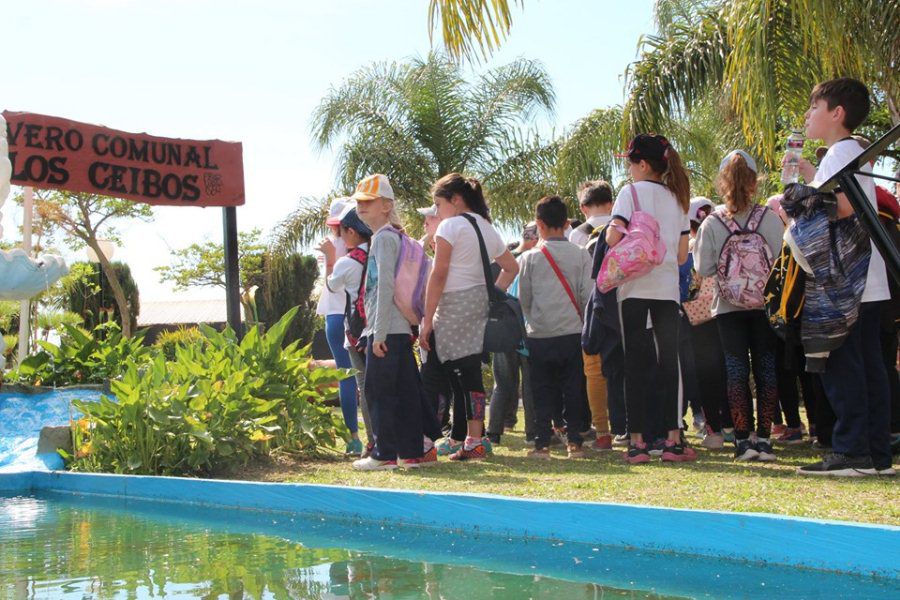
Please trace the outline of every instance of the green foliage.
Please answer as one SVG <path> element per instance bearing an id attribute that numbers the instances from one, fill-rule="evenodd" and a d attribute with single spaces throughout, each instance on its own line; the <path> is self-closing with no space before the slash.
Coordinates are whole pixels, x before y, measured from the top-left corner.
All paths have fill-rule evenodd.
<path id="1" fill-rule="evenodd" d="M 21 305 L 19 301 L 0 301 L 0 332 L 8 333 L 12 333 L 18 330 L 19 317 Z"/>
<path id="2" fill-rule="evenodd" d="M 523 5 L 523 0 L 430 0 L 428 16 L 429 20 L 429 38 L 433 39 L 434 31 L 440 28 L 444 46 L 448 53 L 457 60 L 464 58 L 473 61 L 488 58 L 500 45 L 509 33 L 512 23 L 511 4 Z"/>
<path id="3" fill-rule="evenodd" d="M 145 361 L 150 350 L 142 345 L 144 334 L 140 332 L 131 338 L 124 337 L 119 326 L 114 322 L 110 321 L 96 326 L 91 332 L 69 325 L 62 325 L 62 333 L 59 345 L 44 341 L 37 341 L 40 351 L 25 358 L 19 366 L 7 375 L 8 381 L 30 385 L 61 386 L 83 384 L 101 384 L 118 376 L 122 366 L 128 359 L 137 365 Z"/>
<path id="4" fill-rule="evenodd" d="M 171 252 L 174 262 L 170 265 L 153 268 L 159 273 L 161 282 L 172 282 L 177 290 L 184 290 L 190 287 L 211 286 L 225 288 L 225 266 L 224 247 L 221 241 L 208 241 Z M 264 254 L 267 246 L 260 242 L 261 231 L 257 228 L 249 232 L 240 232 L 238 238 L 240 277 L 242 285 L 246 288 L 260 284 L 263 278 Z"/>
<path id="5" fill-rule="evenodd" d="M 122 326 L 122 317 L 109 280 L 98 264 L 87 262 L 73 264 L 73 269 L 77 270 L 79 277 L 67 283 L 67 310 L 81 316 L 87 329 L 92 329 L 108 320 L 110 314 L 115 322 Z M 124 293 L 129 307 L 131 330 L 135 329 L 140 308 L 139 291 L 127 264 L 120 262 L 112 262 L 111 267 Z"/>
<path id="6" fill-rule="evenodd" d="M 285 336 L 285 343 L 298 341 L 303 345 L 310 343 L 317 327 L 315 310 L 316 306 L 313 292 L 319 273 L 317 261 L 312 256 L 295 253 L 283 258 L 269 256 L 266 261 L 266 281 L 256 293 L 256 302 L 260 321 L 270 328 L 295 306 L 298 308 L 297 317 L 292 323 Z"/>
<path id="7" fill-rule="evenodd" d="M 173 331 L 164 331 L 159 334 L 154 342 L 153 347 L 161 351 L 167 360 L 174 360 L 176 347 L 198 344 L 203 344 L 205 338 L 201 331 L 196 327 L 180 327 Z"/>
<path id="8" fill-rule="evenodd" d="M 336 394 L 337 382 L 347 375 L 344 370 L 313 368 L 308 349 L 295 342 L 282 349 L 283 340 L 298 311 L 293 309 L 263 335 L 258 327 L 251 328 L 240 343 L 231 330 L 219 332 L 207 326 L 199 327 L 206 340 L 200 344 L 189 341 L 175 344 L 175 360 L 167 360 L 163 352 L 157 352 L 148 365 L 132 358 L 125 361 L 121 378 L 110 383 L 117 401 L 104 397 L 98 402 L 74 402 L 86 419 L 74 425 L 75 455 L 71 467 L 78 470 L 161 475 L 198 475 L 247 463 L 249 459 L 274 452 L 309 453 L 334 445 L 347 432 L 340 418 L 321 401 Z"/>
<path id="9" fill-rule="evenodd" d="M 3 353 L 7 365 L 12 364 L 15 355 L 17 351 L 18 339 L 18 335 L 14 333 L 2 335 L 5 345 L 5 349 Z"/>

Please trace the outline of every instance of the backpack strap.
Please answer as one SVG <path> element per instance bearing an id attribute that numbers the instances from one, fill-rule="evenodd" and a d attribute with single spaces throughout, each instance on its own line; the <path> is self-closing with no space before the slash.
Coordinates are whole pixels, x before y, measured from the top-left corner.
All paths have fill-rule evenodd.
<path id="1" fill-rule="evenodd" d="M 496 295 L 494 282 L 491 275 L 490 261 L 488 255 L 485 242 L 482 234 L 475 218 L 467 214 L 463 213 L 459 215 L 469 222 L 475 230 L 479 245 L 485 279 L 489 300 L 490 301 L 495 299 Z"/>
<path id="2" fill-rule="evenodd" d="M 769 207 L 755 205 L 751 212 L 750 216 L 746 225 L 745 226 L 745 230 L 749 232 L 756 232 Z"/>
<path id="3" fill-rule="evenodd" d="M 569 285 L 545 244 L 541 249 L 542 254 L 544 255 L 562 285 L 577 313 L 580 319 L 583 320 L 583 314 Z"/>
<path id="4" fill-rule="evenodd" d="M 742 229 L 732 217 L 724 206 L 721 206 L 710 215 L 716 218 L 726 229 L 731 234 L 739 233 Z"/>
<path id="5" fill-rule="evenodd" d="M 633 207 L 634 211 L 641 211 L 641 209 L 636 190 L 635 186 L 633 183 L 629 186 L 633 202 Z"/>

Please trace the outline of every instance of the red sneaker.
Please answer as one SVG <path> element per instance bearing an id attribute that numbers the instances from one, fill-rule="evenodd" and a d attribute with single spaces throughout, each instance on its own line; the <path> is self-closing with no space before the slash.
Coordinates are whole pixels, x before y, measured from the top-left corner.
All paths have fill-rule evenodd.
<path id="1" fill-rule="evenodd" d="M 686 462 L 696 460 L 696 452 L 691 448 L 685 445 L 666 442 L 661 458 L 662 462 Z"/>
<path id="2" fill-rule="evenodd" d="M 468 450 L 464 446 L 449 456 L 450 460 L 455 461 L 478 460 L 484 459 L 487 455 L 487 451 L 485 447 L 482 443 L 480 443 Z"/>
<path id="3" fill-rule="evenodd" d="M 590 446 L 592 450 L 601 452 L 606 451 L 612 451 L 612 436 L 608 434 L 603 435 L 598 435 L 594 441 Z"/>
<path id="4" fill-rule="evenodd" d="M 438 464 L 437 455 L 437 451 L 435 447 L 433 447 L 420 458 L 406 459 L 398 459 L 398 466 L 402 468 L 416 468 L 433 466 Z"/>

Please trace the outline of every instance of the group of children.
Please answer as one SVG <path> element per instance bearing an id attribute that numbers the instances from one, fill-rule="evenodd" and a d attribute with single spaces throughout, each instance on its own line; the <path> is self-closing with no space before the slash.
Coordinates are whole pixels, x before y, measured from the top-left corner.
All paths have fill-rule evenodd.
<path id="1" fill-rule="evenodd" d="M 663 135 L 636 135 L 623 155 L 630 180 L 615 197 L 606 182 L 587 182 L 578 193 L 585 222 L 571 230 L 566 203 L 556 195 L 541 198 L 518 246 L 508 247 L 494 225 L 479 181 L 452 172 L 432 187 L 433 206 L 419 211 L 426 219 L 426 237 L 419 241 L 433 258 L 415 318 L 397 302 L 398 267 L 409 245 L 388 178 L 377 173 L 361 181 L 352 197 L 334 203 L 328 220 L 341 242 L 323 241 L 328 301 L 342 309 L 325 319 L 328 339 L 338 365 L 355 368 L 357 376 L 340 384 L 341 407 L 352 438 L 347 449 L 359 471 L 435 465 L 442 454 L 458 462 L 486 458 L 515 414 L 520 376 L 524 381 L 526 438 L 535 445 L 527 456 L 546 460 L 555 441 L 564 440 L 569 458 L 584 457 L 586 440 L 598 452 L 622 445 L 627 463 L 647 463 L 655 455 L 672 464 L 696 460 L 698 454 L 686 443 L 684 418 L 690 402 L 706 448 L 719 448 L 732 441 L 736 460 L 775 461 L 774 443 L 802 442 L 797 383 L 800 379 L 812 431 L 817 415 L 829 412 L 834 425 L 816 422 L 818 438 L 832 447 L 820 462 L 800 468 L 803 475 L 891 475 L 890 391 L 898 388 L 896 368 L 886 357 L 885 339 L 896 353 L 896 329 L 884 336 L 884 319 L 891 297 L 883 258 L 867 240 L 857 306 L 847 306 L 840 342 L 826 349 L 792 346 L 774 333 L 766 312 L 764 286 L 786 240 L 811 279 L 819 273 L 809 237 L 799 191 L 763 205 L 758 196 L 759 168 L 747 151 L 735 150 L 723 157 L 716 185 L 723 204 L 690 197 L 689 178 L 677 152 Z M 863 150 L 851 135 L 868 114 L 870 100 L 865 85 L 849 78 L 816 85 L 806 117 L 807 137 L 824 140 L 827 150 L 817 169 L 803 159 L 798 168 L 806 183 L 823 183 Z M 525 323 L 521 348 L 493 356 L 496 386 L 491 403 L 490 428 L 485 429 L 487 399 L 482 376 L 485 332 L 495 288 L 518 298 Z M 645 268 L 604 293 L 599 285 L 611 254 L 623 259 L 650 224 L 658 251 Z M 832 223 L 852 224 L 853 209 L 840 191 Z M 370 436 L 364 448 L 357 435 L 357 398 Z M 872 178 L 857 177 L 873 207 L 877 204 Z"/>

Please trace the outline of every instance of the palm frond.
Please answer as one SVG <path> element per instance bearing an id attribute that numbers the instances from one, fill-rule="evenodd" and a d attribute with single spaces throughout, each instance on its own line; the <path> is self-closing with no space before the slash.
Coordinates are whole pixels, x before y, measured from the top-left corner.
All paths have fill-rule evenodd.
<path id="1" fill-rule="evenodd" d="M 269 253 L 274 256 L 285 257 L 291 255 L 300 248 L 309 246 L 327 234 L 327 227 L 325 223 L 331 198 L 308 198 L 301 198 L 299 206 L 274 227 L 269 242 Z"/>
<path id="2" fill-rule="evenodd" d="M 430 0 L 428 15 L 429 23 L 429 36 L 432 41 L 435 30 L 440 28 L 445 50 L 456 60 L 465 59 L 476 62 L 489 56 L 501 44 L 508 34 L 512 23 L 511 5 L 523 5 L 522 0 Z"/>
<path id="3" fill-rule="evenodd" d="M 621 171 L 614 159 L 614 154 L 621 151 L 624 146 L 624 140 L 622 134 L 622 110 L 620 106 L 607 109 L 598 109 L 593 111 L 586 117 L 576 122 L 560 146 L 558 157 L 555 167 L 555 178 L 567 196 L 574 196 L 580 184 L 586 180 L 603 179 L 613 183 L 614 175 L 620 175 Z"/>

